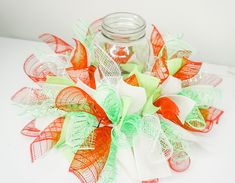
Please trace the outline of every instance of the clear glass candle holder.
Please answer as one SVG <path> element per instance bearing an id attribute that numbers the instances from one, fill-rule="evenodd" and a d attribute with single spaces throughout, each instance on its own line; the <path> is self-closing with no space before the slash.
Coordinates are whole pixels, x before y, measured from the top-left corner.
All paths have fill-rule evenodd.
<path id="1" fill-rule="evenodd" d="M 124 12 L 120 12 L 116 13 L 113 13 L 106 16 L 103 19 L 100 32 L 96 34 L 95 38 L 95 42 L 108 53 L 109 56 L 121 66 L 124 64 L 137 65 L 140 70 L 143 71 L 145 70 L 149 60 L 150 51 L 148 39 L 147 41 L 146 36 L 146 24 L 144 19 L 140 16 L 136 14 Z"/>

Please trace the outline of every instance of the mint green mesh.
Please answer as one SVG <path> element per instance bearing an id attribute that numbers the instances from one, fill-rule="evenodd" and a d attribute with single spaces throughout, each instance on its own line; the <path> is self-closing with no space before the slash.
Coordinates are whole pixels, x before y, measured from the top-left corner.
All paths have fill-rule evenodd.
<path id="1" fill-rule="evenodd" d="M 65 121 L 62 130 L 60 139 L 56 146 L 57 146 L 57 148 L 61 147 L 65 145 L 70 147 L 72 152 L 75 153 L 79 150 L 92 149 L 94 148 L 94 137 L 93 130 L 97 127 L 98 123 L 96 117 L 90 114 L 82 112 L 71 112 L 66 115 Z"/>
<path id="2" fill-rule="evenodd" d="M 167 160 L 172 155 L 173 151 L 172 145 L 171 145 L 166 136 L 163 130 L 162 130 L 158 116 L 150 115 L 144 115 L 141 122 L 141 133 L 147 134 L 147 135 L 153 139 L 154 139 L 156 145 L 156 143 L 158 143 L 160 144 L 162 149 L 161 150 L 162 155 L 164 155 L 163 158 L 164 156 Z M 153 147 L 154 149 L 154 145 L 153 143 Z"/>
<path id="3" fill-rule="evenodd" d="M 78 113 L 71 113 L 70 116 L 70 125 L 69 125 L 66 137 L 66 143 L 71 146 L 73 152 L 75 153 L 78 151 L 76 150 L 89 149 L 94 149 L 94 135 L 93 131 L 97 126 L 98 125 L 96 117 L 92 115 L 87 113 L 80 112 Z"/>
<path id="4" fill-rule="evenodd" d="M 164 38 L 166 45 L 169 57 L 170 57 L 175 53 L 180 50 L 189 50 L 193 52 L 195 52 L 195 50 L 190 44 L 183 40 L 183 34 L 179 34 L 173 35 L 168 34 L 164 36 Z"/>
<path id="5" fill-rule="evenodd" d="M 36 119 L 36 118 L 47 117 L 53 117 L 66 115 L 64 114 L 66 113 L 60 110 L 59 110 L 53 106 L 54 104 L 52 100 L 49 99 L 44 101 L 39 105 L 28 105 L 14 104 L 17 106 L 21 109 L 21 111 L 19 115 L 27 115 L 31 116 Z"/>
<path id="6" fill-rule="evenodd" d="M 129 115 L 125 116 L 123 123 L 120 130 L 124 135 L 125 133 L 126 140 L 127 138 L 128 145 L 132 146 L 133 145 L 133 141 L 135 136 L 138 132 L 141 124 L 142 123 L 141 118 L 139 115 L 133 114 L 131 115 Z"/>
<path id="7" fill-rule="evenodd" d="M 109 156 L 104 168 L 98 181 L 98 183 L 111 183 L 115 182 L 115 180 L 117 173 L 116 163 L 117 159 L 117 146 L 112 142 L 110 147 L 110 151 Z"/>
<path id="8" fill-rule="evenodd" d="M 113 124 L 117 124 L 119 119 L 119 116 L 122 110 L 122 103 L 121 99 L 115 90 L 109 85 L 104 84 L 99 86 L 98 86 L 95 93 L 94 92 L 94 97 L 96 100 L 102 107 Z"/>
<path id="9" fill-rule="evenodd" d="M 199 86 L 192 86 L 184 88 L 179 92 L 179 95 L 182 95 L 190 98 L 196 102 L 197 106 L 213 106 L 218 105 L 219 102 L 221 98 L 221 91 L 220 89 L 209 86 L 201 86 L 197 85 Z"/>
<path id="10" fill-rule="evenodd" d="M 206 123 L 199 109 L 197 108 L 199 107 L 194 107 L 191 113 L 187 116 L 186 120 L 186 124 L 187 122 L 191 127 L 195 128 L 193 129 L 201 130 L 205 129 L 206 125 Z"/>
<path id="11" fill-rule="evenodd" d="M 161 125 L 162 129 L 166 136 L 173 148 L 173 153 L 185 152 L 187 152 L 188 147 L 188 145 L 184 139 L 182 139 L 180 132 L 175 129 L 174 128 L 170 123 L 161 119 Z M 179 157 L 183 159 L 189 158 L 188 157 L 187 153 L 185 153 L 185 157 Z"/>

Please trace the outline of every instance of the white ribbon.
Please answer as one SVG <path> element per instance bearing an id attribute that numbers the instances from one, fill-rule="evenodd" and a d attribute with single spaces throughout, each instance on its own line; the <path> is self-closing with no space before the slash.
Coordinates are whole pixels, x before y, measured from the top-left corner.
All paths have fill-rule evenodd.
<path id="1" fill-rule="evenodd" d="M 178 79 L 170 75 L 162 84 L 162 88 L 161 93 L 163 95 L 173 95 L 178 93 L 178 91 L 179 93 L 182 87 L 181 86 L 181 80 Z"/>
<path id="2" fill-rule="evenodd" d="M 188 115 L 192 110 L 196 104 L 196 102 L 189 98 L 184 96 L 178 95 L 170 95 L 166 97 L 170 98 L 175 104 L 176 104 L 179 109 L 179 111 L 180 111 L 178 116 L 182 124 L 184 124 L 187 116 L 188 116 Z"/>

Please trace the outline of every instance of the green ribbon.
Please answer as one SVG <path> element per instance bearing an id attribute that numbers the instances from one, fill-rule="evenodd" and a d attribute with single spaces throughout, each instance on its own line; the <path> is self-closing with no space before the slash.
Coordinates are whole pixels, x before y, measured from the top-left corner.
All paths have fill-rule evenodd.
<path id="1" fill-rule="evenodd" d="M 75 83 L 71 80 L 64 77 L 56 76 L 47 76 L 46 79 L 46 83 L 51 84 L 65 85 L 68 86 L 75 86 Z"/>
<path id="2" fill-rule="evenodd" d="M 177 58 L 173 59 L 167 60 L 167 67 L 170 75 L 174 75 L 175 73 L 179 71 L 179 70 L 183 65 L 183 58 Z"/>

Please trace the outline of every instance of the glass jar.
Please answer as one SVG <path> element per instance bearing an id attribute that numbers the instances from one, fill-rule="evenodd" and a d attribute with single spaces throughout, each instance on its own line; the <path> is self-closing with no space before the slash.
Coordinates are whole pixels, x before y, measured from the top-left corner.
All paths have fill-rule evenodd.
<path id="1" fill-rule="evenodd" d="M 95 42 L 105 50 L 113 60 L 117 62 L 121 67 L 122 71 L 130 71 L 132 67 L 137 66 L 139 70 L 143 71 L 145 70 L 149 60 L 150 49 L 148 40 L 146 38 L 146 24 L 144 19 L 140 16 L 136 14 L 124 12 L 119 12 L 117 13 L 113 13 L 108 15 L 103 18 L 101 26 L 101 31 L 96 34 L 95 38 Z M 123 66 L 125 65 L 130 65 L 127 67 Z"/>

